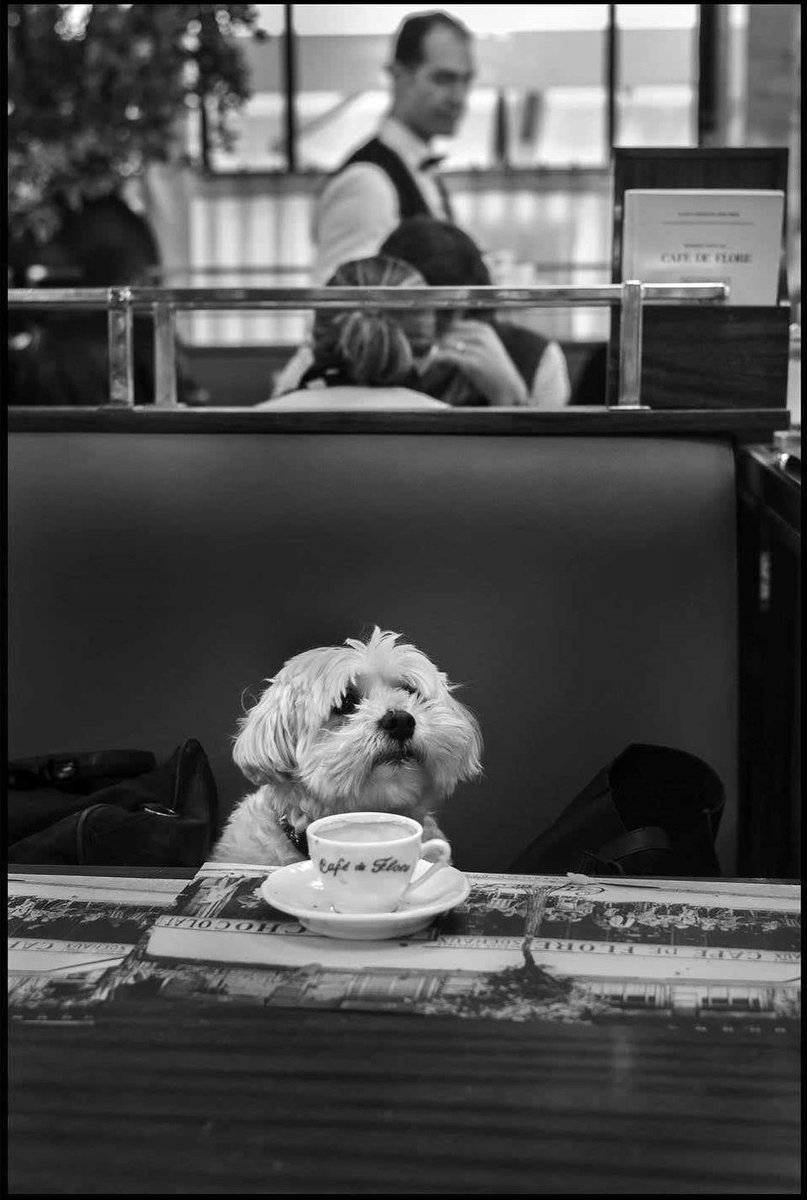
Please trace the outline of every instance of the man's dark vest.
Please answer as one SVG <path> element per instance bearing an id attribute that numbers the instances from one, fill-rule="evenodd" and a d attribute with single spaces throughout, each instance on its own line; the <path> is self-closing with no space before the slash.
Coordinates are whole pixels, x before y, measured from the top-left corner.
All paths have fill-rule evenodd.
<path id="1" fill-rule="evenodd" d="M 399 204 L 400 220 L 423 214 L 434 215 L 410 172 L 398 154 L 391 149 L 378 138 L 374 137 L 351 154 L 335 173 L 339 174 L 347 167 L 356 163 L 369 163 L 377 166 L 386 173 L 396 190 Z M 448 214 L 450 215 L 450 206 L 443 183 L 436 175 L 435 181 L 443 199 Z"/>

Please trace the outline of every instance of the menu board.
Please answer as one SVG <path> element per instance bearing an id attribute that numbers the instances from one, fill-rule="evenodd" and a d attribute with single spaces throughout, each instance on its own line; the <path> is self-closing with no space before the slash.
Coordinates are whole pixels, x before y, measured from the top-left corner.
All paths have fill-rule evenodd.
<path id="1" fill-rule="evenodd" d="M 730 287 L 727 304 L 735 306 L 775 306 L 779 279 L 785 197 L 783 191 L 738 189 L 626 189 L 624 196 L 622 279 L 652 283 L 725 283 Z"/>

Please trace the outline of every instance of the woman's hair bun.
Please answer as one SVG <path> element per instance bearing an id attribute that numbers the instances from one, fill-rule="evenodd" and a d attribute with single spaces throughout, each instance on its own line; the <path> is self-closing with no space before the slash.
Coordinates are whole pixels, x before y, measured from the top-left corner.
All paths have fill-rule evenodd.
<path id="1" fill-rule="evenodd" d="M 434 310 L 392 310 L 361 308 L 348 310 L 340 309 L 318 310 L 314 325 L 314 359 L 323 369 L 336 368 L 347 382 L 368 386 L 399 386 L 409 380 L 414 363 L 413 342 L 419 349 L 434 338 Z M 379 256 L 343 263 L 328 281 L 327 287 L 426 287 L 424 276 L 407 264 L 389 256 Z"/>
<path id="2" fill-rule="evenodd" d="M 403 383 L 409 377 L 414 361 L 410 343 L 394 312 L 379 310 L 358 310 L 348 313 L 340 313 L 336 321 L 338 332 L 337 348 L 353 383 L 371 386 L 382 384 L 394 385 Z"/>

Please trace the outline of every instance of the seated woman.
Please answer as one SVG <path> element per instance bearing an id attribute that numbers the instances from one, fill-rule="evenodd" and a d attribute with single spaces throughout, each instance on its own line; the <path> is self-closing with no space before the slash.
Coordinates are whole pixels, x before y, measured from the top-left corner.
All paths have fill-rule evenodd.
<path id="1" fill-rule="evenodd" d="M 422 383 L 428 392 L 456 406 L 475 405 L 549 407 L 568 405 L 571 390 L 566 358 L 557 342 L 484 309 L 458 314 L 437 310 L 440 349 Z M 493 280 L 476 243 L 458 226 L 425 215 L 405 219 L 384 242 L 380 250 L 413 265 L 432 286 L 490 286 Z"/>
<path id="2" fill-rule="evenodd" d="M 299 385 L 293 390 L 256 406 L 266 410 L 447 408 L 443 402 L 425 394 L 419 383 L 422 364 L 432 351 L 437 337 L 433 310 L 383 310 L 367 309 L 321 309 L 316 312 L 311 343 L 301 348 L 295 357 Z M 347 262 L 338 268 L 326 286 L 343 287 L 425 287 L 425 280 L 415 269 L 391 257 L 379 256 Z"/>

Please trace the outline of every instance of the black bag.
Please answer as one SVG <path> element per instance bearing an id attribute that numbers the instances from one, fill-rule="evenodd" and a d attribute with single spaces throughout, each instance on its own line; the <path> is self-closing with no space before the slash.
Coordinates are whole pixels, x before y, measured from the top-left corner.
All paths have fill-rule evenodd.
<path id="1" fill-rule="evenodd" d="M 8 863 L 107 866 L 198 867 L 206 859 L 217 833 L 217 788 L 206 754 L 198 742 L 190 738 L 175 750 L 165 763 L 158 766 L 154 755 L 146 751 L 118 750 L 84 753 L 62 753 L 13 761 L 8 764 Z"/>
<path id="2" fill-rule="evenodd" d="M 655 876 L 702 878 L 722 875 L 714 844 L 725 801 L 724 791 L 718 775 L 698 757 L 676 749 L 650 744 L 632 744 L 600 770 L 546 831 L 537 837 L 509 868 L 512 873 L 545 874 L 583 873 L 592 875 Z"/>

